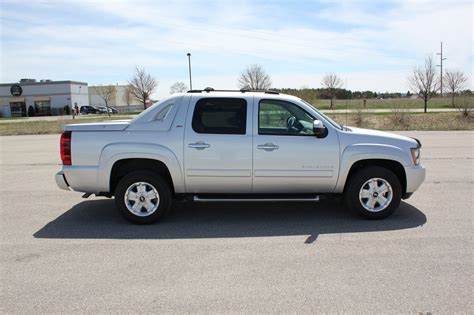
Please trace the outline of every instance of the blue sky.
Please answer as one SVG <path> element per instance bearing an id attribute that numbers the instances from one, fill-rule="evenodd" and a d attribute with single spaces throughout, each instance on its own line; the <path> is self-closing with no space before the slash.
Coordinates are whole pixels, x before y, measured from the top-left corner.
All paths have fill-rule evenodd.
<path id="1" fill-rule="evenodd" d="M 236 88 L 239 72 L 250 64 L 261 64 L 271 76 L 274 87 L 320 87 L 321 77 L 328 72 L 335 72 L 345 80 L 348 88 L 381 91 L 408 91 L 407 79 L 414 65 L 422 64 L 426 54 L 435 54 L 439 49 L 440 40 L 444 42 L 445 68 L 462 70 L 472 77 L 473 45 L 473 7 L 471 1 L 297 1 L 105 1 L 15 1 L 1 0 L 1 82 L 14 82 L 24 78 L 84 81 L 93 84 L 125 83 L 132 74 L 136 65 L 143 67 L 160 81 L 155 97 L 162 97 L 168 94 L 170 85 L 177 81 L 188 82 L 187 61 L 186 52 L 192 52 L 193 87 Z"/>

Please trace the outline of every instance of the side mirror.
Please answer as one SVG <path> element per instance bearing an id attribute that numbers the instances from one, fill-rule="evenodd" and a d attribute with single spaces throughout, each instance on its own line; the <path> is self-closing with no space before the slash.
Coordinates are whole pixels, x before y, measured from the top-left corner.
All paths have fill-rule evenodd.
<path id="1" fill-rule="evenodd" d="M 320 120 L 314 120 L 313 125 L 313 132 L 316 137 L 321 138 L 325 137 L 327 134 L 327 129 Z"/>

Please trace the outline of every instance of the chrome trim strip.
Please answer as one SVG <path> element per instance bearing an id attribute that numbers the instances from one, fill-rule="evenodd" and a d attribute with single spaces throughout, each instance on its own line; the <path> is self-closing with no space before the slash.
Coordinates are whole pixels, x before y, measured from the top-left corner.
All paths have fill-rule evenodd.
<path id="1" fill-rule="evenodd" d="M 253 202 L 266 202 L 275 201 L 292 202 L 299 201 L 316 202 L 320 200 L 319 196 L 316 196 L 312 198 L 264 198 L 260 199 L 246 198 L 201 198 L 197 196 L 193 196 L 193 201 L 198 202 Z"/>

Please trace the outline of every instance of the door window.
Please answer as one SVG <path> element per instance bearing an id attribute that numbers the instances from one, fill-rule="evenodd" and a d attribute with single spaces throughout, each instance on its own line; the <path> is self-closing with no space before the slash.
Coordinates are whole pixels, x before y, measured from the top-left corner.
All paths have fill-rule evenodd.
<path id="1" fill-rule="evenodd" d="M 203 98 L 197 102 L 194 110 L 192 122 L 192 128 L 196 133 L 207 134 L 246 134 L 246 129 L 247 103 L 244 99 L 234 98 Z"/>
<path id="2" fill-rule="evenodd" d="M 258 131 L 260 135 L 313 135 L 313 126 L 314 118 L 297 105 L 285 101 L 275 100 L 261 100 L 259 104 L 259 126 Z"/>

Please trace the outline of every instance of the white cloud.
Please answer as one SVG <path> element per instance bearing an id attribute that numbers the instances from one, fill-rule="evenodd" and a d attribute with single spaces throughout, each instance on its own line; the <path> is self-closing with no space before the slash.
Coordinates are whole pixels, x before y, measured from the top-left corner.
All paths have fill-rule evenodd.
<path id="1" fill-rule="evenodd" d="M 29 4 L 40 16 L 67 6 L 85 15 L 100 15 L 120 22 L 103 23 L 86 18 L 80 23 L 71 23 L 59 18 L 48 20 L 43 17 L 37 18 L 30 11 L 23 16 L 14 10 L 3 9 L 2 30 L 1 81 L 15 81 L 22 77 L 84 80 L 93 83 L 126 82 L 135 65 L 143 66 L 157 77 L 160 82 L 158 95 L 162 97 L 168 93 L 169 86 L 176 81 L 187 81 L 187 61 L 185 55 L 190 50 L 193 54 L 193 73 L 196 87 L 209 85 L 220 88 L 235 88 L 239 70 L 251 63 L 261 63 L 270 72 L 276 87 L 318 86 L 324 72 L 335 71 L 348 79 L 348 88 L 358 89 L 406 91 L 406 79 L 413 65 L 422 63 L 425 55 L 438 51 L 440 41 L 445 42 L 446 66 L 472 72 L 472 6 L 471 2 L 423 1 L 405 1 L 389 3 L 389 9 L 379 9 L 380 2 L 352 1 L 331 2 L 326 8 L 313 14 L 315 20 L 314 25 L 274 21 L 271 8 L 285 10 L 278 3 L 263 4 L 246 1 L 233 6 L 224 1 L 208 3 L 181 1 L 163 2 L 93 1 L 75 1 L 67 4 L 43 2 Z M 5 34 L 15 34 L 15 40 L 10 38 L 6 46 L 3 42 Z M 321 27 L 324 20 L 338 26 Z M 21 25 L 21 32 L 16 31 Z"/>

